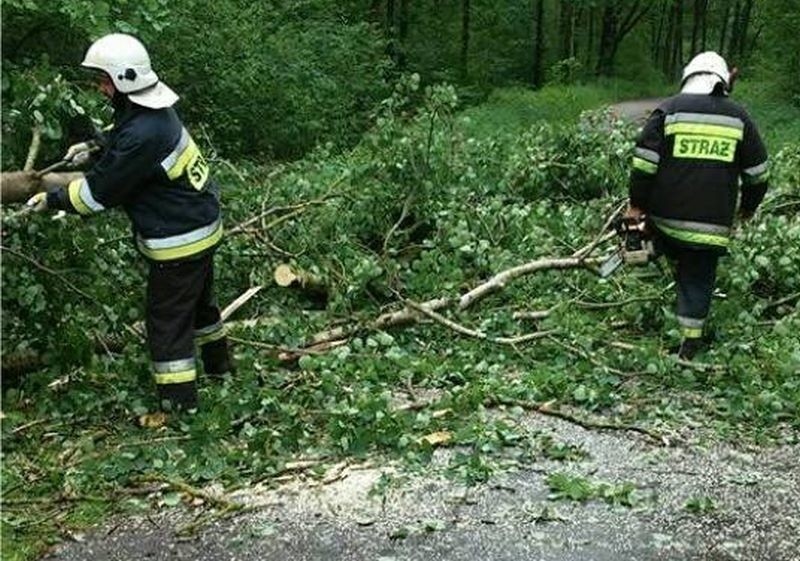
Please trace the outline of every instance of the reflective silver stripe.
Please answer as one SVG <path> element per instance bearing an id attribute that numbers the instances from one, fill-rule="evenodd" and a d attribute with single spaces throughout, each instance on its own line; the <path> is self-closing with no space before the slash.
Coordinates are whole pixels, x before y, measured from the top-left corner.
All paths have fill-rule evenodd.
<path id="1" fill-rule="evenodd" d="M 93 211 L 97 212 L 105 210 L 105 207 L 94 198 L 87 181 L 84 177 L 81 182 L 79 190 L 79 196 L 84 204 Z"/>
<path id="2" fill-rule="evenodd" d="M 189 144 L 191 139 L 187 129 L 183 127 L 177 146 L 173 150 L 161 163 L 161 166 L 166 172 L 174 166 L 181 154 Z"/>
<path id="3" fill-rule="evenodd" d="M 764 162 L 755 166 L 750 167 L 743 170 L 743 173 L 753 177 L 760 175 L 767 171 L 768 167 L 768 161 L 765 160 Z"/>
<path id="4" fill-rule="evenodd" d="M 221 218 L 210 224 L 183 234 L 162 238 L 151 238 L 149 239 L 138 236 L 138 241 L 148 249 L 155 250 L 166 249 L 183 246 L 207 238 L 217 230 L 221 223 Z"/>
<path id="5" fill-rule="evenodd" d="M 705 321 L 705 319 L 690 318 L 683 316 L 677 316 L 678 323 L 683 327 L 690 328 L 703 328 Z"/>
<path id="6" fill-rule="evenodd" d="M 652 216 L 653 219 L 656 224 L 661 224 L 665 226 L 681 230 L 704 233 L 723 235 L 729 235 L 731 229 L 729 227 L 722 225 L 682 220 L 672 219 L 668 219 Z"/>
<path id="7" fill-rule="evenodd" d="M 222 321 L 218 321 L 217 323 L 204 327 L 194 330 L 194 337 L 200 337 L 208 335 L 216 332 L 223 329 L 223 325 Z"/>
<path id="8" fill-rule="evenodd" d="M 681 122 L 688 123 L 709 124 L 725 126 L 742 130 L 744 129 L 744 123 L 740 118 L 720 115 L 697 113 L 689 113 L 680 112 L 669 115 L 665 118 L 665 125 Z"/>
<path id="9" fill-rule="evenodd" d="M 153 370 L 157 373 L 163 373 L 180 372 L 195 369 L 195 359 L 193 358 L 182 359 L 170 361 L 153 361 Z"/>
<path id="10" fill-rule="evenodd" d="M 660 161 L 660 155 L 655 151 L 646 148 L 636 147 L 635 150 L 635 154 L 641 158 L 648 161 L 652 163 L 658 164 Z"/>

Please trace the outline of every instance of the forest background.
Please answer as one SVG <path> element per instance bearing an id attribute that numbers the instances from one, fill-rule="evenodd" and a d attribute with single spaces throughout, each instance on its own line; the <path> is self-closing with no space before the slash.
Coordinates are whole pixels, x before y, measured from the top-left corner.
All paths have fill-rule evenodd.
<path id="1" fill-rule="evenodd" d="M 209 158 L 222 185 L 229 236 L 218 257 L 220 301 L 229 303 L 252 287 L 263 287 L 232 319 L 242 379 L 204 390 L 204 409 L 192 418 L 160 428 L 160 445 L 142 445 L 141 429 L 128 421 L 154 408 L 146 357 L 134 329 L 142 316 L 142 265 L 129 243 L 124 216 L 113 212 L 89 221 L 24 216 L 11 207 L 3 208 L 3 540 L 14 558 L 28 559 L 75 527 L 93 524 L 111 511 L 171 505 L 181 498 L 179 483 L 239 485 L 279 473 L 296 457 L 334 458 L 382 452 L 424 465 L 433 447 L 420 436 L 441 433 L 466 450 L 452 461 L 452 472 L 474 483 L 490 476 L 505 448 L 525 441 L 511 419 L 487 420 L 482 405 L 547 402 L 665 427 L 689 416 L 725 435 L 772 441 L 797 424 L 800 396 L 797 297 L 800 287 L 797 205 L 800 168 L 800 3 L 796 0 L 720 0 L 330 1 L 5 0 L 2 9 L 2 168 L 21 169 L 35 131 L 42 137 L 38 166 L 45 166 L 111 116 L 79 63 L 90 41 L 110 31 L 133 33 L 147 45 L 159 76 L 182 96 L 178 109 Z M 645 280 L 632 273 L 608 283 L 580 270 L 520 282 L 493 299 L 480 313 L 454 312 L 452 318 L 498 336 L 526 330 L 514 314 L 530 309 L 551 312 L 536 328 L 556 334 L 524 348 L 508 349 L 451 332 L 435 322 L 396 332 L 369 327 L 369 319 L 412 300 L 458 295 L 498 271 L 534 258 L 570 254 L 593 237 L 606 215 L 623 199 L 634 127 L 599 109 L 614 101 L 674 93 L 681 69 L 695 51 L 715 49 L 741 70 L 733 97 L 751 110 L 774 158 L 773 187 L 757 225 L 742 232 L 721 274 L 715 317 L 725 335 L 708 358 L 712 376 L 670 361 L 663 351 L 675 339 L 667 277 Z M 301 348 L 320 330 L 354 321 L 362 327 L 329 354 L 306 355 L 288 366 L 277 352 Z M 275 287 L 272 271 L 282 262 L 322 280 L 323 295 Z M 116 499 L 119 493 L 155 476 L 171 482 L 167 500 Z M 397 395 L 414 396 L 421 392 L 437 397 L 421 407 L 397 408 Z"/>

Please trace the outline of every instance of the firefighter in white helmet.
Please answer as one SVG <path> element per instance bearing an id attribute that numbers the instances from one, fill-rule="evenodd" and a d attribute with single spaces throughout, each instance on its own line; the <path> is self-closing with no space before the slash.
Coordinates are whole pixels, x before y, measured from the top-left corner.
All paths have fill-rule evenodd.
<path id="1" fill-rule="evenodd" d="M 105 137 L 100 155 L 84 175 L 65 186 L 33 197 L 28 204 L 35 210 L 55 209 L 89 216 L 113 207 L 122 207 L 133 223 L 136 247 L 149 263 L 146 303 L 146 328 L 154 376 L 161 400 L 180 407 L 191 408 L 197 405 L 195 343 L 199 346 L 205 372 L 216 377 L 232 371 L 232 363 L 213 289 L 213 255 L 223 235 L 218 186 L 210 177 L 208 164 L 173 108 L 179 96 L 158 78 L 146 49 L 135 37 L 123 34 L 110 34 L 94 42 L 87 51 L 82 66 L 98 71 L 98 88 L 110 99 L 114 109 L 114 125 Z M 66 158 L 76 163 L 89 163 L 95 144 L 91 141 L 69 147 Z"/>
<path id="2" fill-rule="evenodd" d="M 729 70 L 726 61 L 716 52 L 703 52 L 694 57 L 684 69 L 679 94 L 666 100 L 651 114 L 636 142 L 631 175 L 629 217 L 645 217 L 657 251 L 673 261 L 677 292 L 677 318 L 682 330 L 683 342 L 675 349 L 681 358 L 691 359 L 709 343 L 706 321 L 710 308 L 719 257 L 727 253 L 737 208 L 740 219 L 747 220 L 752 217 L 766 192 L 769 174 L 767 153 L 755 124 L 743 108 L 728 98 L 736 73 Z"/>

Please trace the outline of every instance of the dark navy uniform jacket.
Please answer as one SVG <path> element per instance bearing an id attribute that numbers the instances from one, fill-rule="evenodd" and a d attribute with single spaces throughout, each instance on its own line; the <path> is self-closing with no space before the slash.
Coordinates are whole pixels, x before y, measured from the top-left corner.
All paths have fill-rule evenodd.
<path id="1" fill-rule="evenodd" d="M 728 246 L 740 189 L 742 211 L 753 213 L 766 193 L 769 175 L 767 152 L 754 123 L 743 108 L 723 95 L 679 94 L 663 102 L 650 116 L 636 142 L 629 193 L 631 204 L 645 211 L 658 231 L 680 245 L 724 252 Z"/>
<path id="2" fill-rule="evenodd" d="M 80 179 L 71 182 L 68 187 L 48 193 L 48 207 L 88 215 L 119 206 L 123 208 L 131 220 L 138 249 L 148 260 L 169 261 L 193 257 L 210 250 L 220 242 L 222 231 L 218 185 L 210 179 L 208 165 L 173 108 L 150 109 L 125 101 L 116 105 L 113 129 L 107 133 L 104 151 L 95 165 Z"/>

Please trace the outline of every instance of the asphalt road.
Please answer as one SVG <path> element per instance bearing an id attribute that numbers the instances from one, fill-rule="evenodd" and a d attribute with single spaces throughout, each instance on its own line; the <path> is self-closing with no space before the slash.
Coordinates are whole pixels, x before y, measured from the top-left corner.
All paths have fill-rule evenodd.
<path id="1" fill-rule="evenodd" d="M 560 420 L 534 415 L 524 419 L 530 429 L 552 434 L 555 439 L 582 446 L 590 457 L 576 462 L 536 461 L 469 489 L 436 475 L 412 475 L 383 495 L 369 494 L 382 474 L 392 468 L 339 468 L 329 484 L 294 479 L 277 489 L 251 488 L 227 497 L 257 508 L 252 512 L 202 527 L 193 538 L 178 538 L 176 531 L 200 513 L 178 507 L 155 516 L 114 520 L 76 542 L 64 544 L 45 558 L 49 561 L 183 560 L 202 561 L 488 561 L 800 561 L 800 444 L 768 449 L 737 449 L 727 444 L 657 446 L 633 433 L 588 431 Z M 639 500 L 633 508 L 593 501 L 550 501 L 545 476 L 557 471 L 585 476 L 594 482 L 633 483 Z M 444 464 L 453 450 L 441 449 L 435 463 Z M 692 512 L 687 503 L 706 505 Z"/>
<path id="2" fill-rule="evenodd" d="M 637 121 L 644 121 L 649 115 L 663 100 L 663 98 L 652 98 L 648 99 L 642 99 L 623 102 L 616 104 L 612 106 L 616 113 L 625 118 Z"/>

